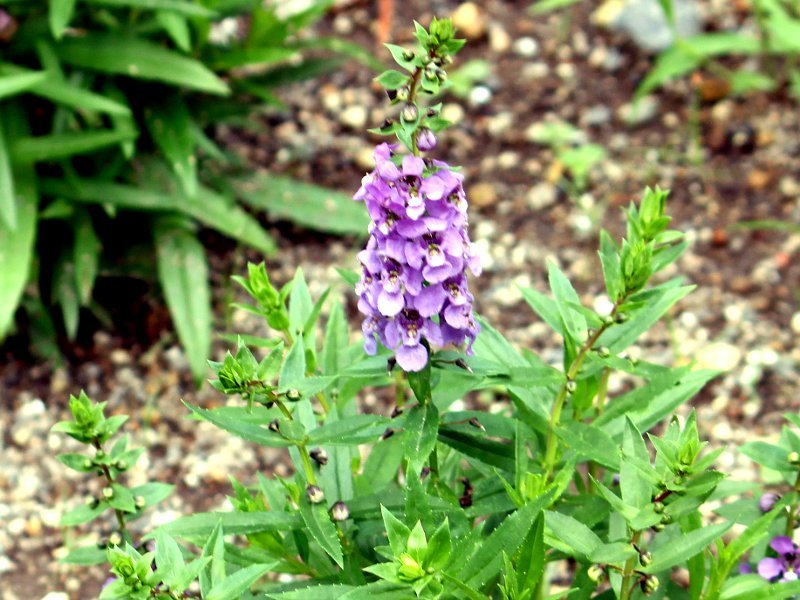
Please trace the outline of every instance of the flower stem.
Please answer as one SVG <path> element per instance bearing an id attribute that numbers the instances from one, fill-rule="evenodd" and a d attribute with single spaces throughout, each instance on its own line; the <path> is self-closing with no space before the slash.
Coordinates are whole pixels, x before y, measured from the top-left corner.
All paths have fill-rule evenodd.
<path id="1" fill-rule="evenodd" d="M 633 580 L 636 575 L 635 568 L 637 560 L 637 556 L 632 556 L 627 561 L 624 567 L 623 576 L 621 584 L 619 600 L 630 600 L 635 583 Z M 630 543 L 635 546 L 638 544 L 641 533 L 640 531 L 634 532 Z"/>
<path id="2" fill-rule="evenodd" d="M 796 526 L 796 519 L 798 511 L 800 508 L 800 501 L 796 501 L 787 508 L 786 536 L 792 537 Z M 800 495 L 800 473 L 798 473 L 793 489 L 796 494 Z"/>
<path id="3" fill-rule="evenodd" d="M 124 536 L 129 537 L 126 526 L 124 512 L 118 508 L 114 508 L 115 513 L 119 529 Z M 115 482 L 107 465 L 99 465 L 109 487 Z M 101 451 L 102 449 L 102 445 L 98 438 L 93 438 L 92 443 L 96 450 Z"/>

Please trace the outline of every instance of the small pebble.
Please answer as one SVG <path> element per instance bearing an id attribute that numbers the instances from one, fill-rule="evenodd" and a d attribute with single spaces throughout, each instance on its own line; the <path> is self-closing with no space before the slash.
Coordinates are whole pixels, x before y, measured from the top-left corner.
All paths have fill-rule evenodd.
<path id="1" fill-rule="evenodd" d="M 539 45 L 537 41 L 534 38 L 527 36 L 514 40 L 512 48 L 515 53 L 525 58 L 532 58 L 538 53 Z"/>

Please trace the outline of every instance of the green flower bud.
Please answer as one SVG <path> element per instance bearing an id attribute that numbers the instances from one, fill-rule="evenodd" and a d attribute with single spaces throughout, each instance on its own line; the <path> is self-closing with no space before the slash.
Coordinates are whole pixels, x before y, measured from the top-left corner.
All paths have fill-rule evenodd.
<path id="1" fill-rule="evenodd" d="M 566 389 L 569 394 L 570 394 L 574 393 L 577 389 L 577 384 L 578 383 L 573 380 L 569 380 L 566 384 Z"/>
<path id="2" fill-rule="evenodd" d="M 90 496 L 85 499 L 85 504 L 91 508 L 93 509 L 97 507 L 99 505 L 99 501 L 96 497 L 92 496 Z"/>
<path id="3" fill-rule="evenodd" d="M 653 531 L 657 532 L 661 532 L 665 529 L 665 525 L 662 523 L 656 523 L 656 524 L 652 526 Z"/>
<path id="4" fill-rule="evenodd" d="M 92 468 L 93 468 L 94 464 L 93 461 L 88 458 L 84 460 L 83 464 L 83 468 L 88 470 Z"/>
<path id="5" fill-rule="evenodd" d="M 114 546 L 118 546 L 122 543 L 123 539 L 122 535 L 116 531 L 111 533 L 108 539 L 108 544 Z"/>
<path id="6" fill-rule="evenodd" d="M 425 571 L 417 561 L 408 553 L 403 553 L 399 558 L 400 566 L 398 569 L 398 576 L 401 580 L 411 582 L 425 576 Z"/>
<path id="7" fill-rule="evenodd" d="M 287 391 L 286 394 L 287 399 L 291 401 L 296 401 L 300 399 L 301 395 L 298 389 L 292 388 Z"/>
<path id="8" fill-rule="evenodd" d="M 268 428 L 271 431 L 275 433 L 280 433 L 280 423 L 278 419 L 275 419 L 269 423 Z"/>
<path id="9" fill-rule="evenodd" d="M 789 463 L 794 466 L 800 466 L 800 453 L 793 451 L 794 452 L 790 452 L 787 458 Z"/>
<path id="10" fill-rule="evenodd" d="M 664 509 L 664 505 L 663 503 L 659 501 L 655 501 L 653 504 L 653 508 L 656 513 L 659 514 L 663 513 Z"/>
<path id="11" fill-rule="evenodd" d="M 656 591 L 659 587 L 659 582 L 658 578 L 654 575 L 649 575 L 641 581 L 641 586 L 642 592 L 646 595 L 650 595 Z"/>
<path id="12" fill-rule="evenodd" d="M 427 66 L 424 72 L 425 79 L 431 82 L 438 81 L 438 78 L 435 67 Z"/>
<path id="13" fill-rule="evenodd" d="M 642 567 L 646 567 L 652 563 L 652 556 L 650 552 L 640 552 L 639 558 L 641 563 Z"/>
<path id="14" fill-rule="evenodd" d="M 142 496 L 135 496 L 134 499 L 134 504 L 136 508 L 140 510 L 146 506 L 146 501 L 144 497 Z"/>
<path id="15" fill-rule="evenodd" d="M 588 578 L 596 583 L 603 581 L 605 577 L 605 570 L 602 565 L 594 564 L 589 567 L 587 571 Z"/>
<path id="16" fill-rule="evenodd" d="M 628 317 L 626 313 L 617 313 L 614 318 L 615 322 L 619 324 L 623 323 L 627 321 Z"/>
<path id="17" fill-rule="evenodd" d="M 416 55 L 412 50 L 406 49 L 402 51 L 402 56 L 403 60 L 408 61 L 413 61 Z"/>
<path id="18" fill-rule="evenodd" d="M 114 495 L 113 487 L 107 486 L 102 489 L 102 493 L 105 498 L 108 499 L 112 498 Z"/>
<path id="19" fill-rule="evenodd" d="M 126 461 L 121 460 L 117 460 L 114 465 L 114 468 L 120 471 L 124 471 L 128 469 L 129 466 Z"/>
<path id="20" fill-rule="evenodd" d="M 101 449 L 97 449 L 96 454 L 96 458 L 99 459 L 103 459 L 105 456 L 105 452 Z"/>
<path id="21" fill-rule="evenodd" d="M 607 347 L 603 346 L 602 346 L 597 349 L 598 356 L 602 358 L 608 358 L 610 355 L 610 351 Z"/>
<path id="22" fill-rule="evenodd" d="M 328 461 L 328 456 L 326 451 L 322 448 L 318 448 L 313 450 L 309 453 L 311 458 L 320 466 L 326 465 Z"/>

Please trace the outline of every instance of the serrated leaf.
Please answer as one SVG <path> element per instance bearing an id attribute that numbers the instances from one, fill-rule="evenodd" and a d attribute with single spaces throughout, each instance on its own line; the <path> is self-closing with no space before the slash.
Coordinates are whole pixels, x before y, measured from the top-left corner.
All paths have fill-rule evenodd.
<path id="1" fill-rule="evenodd" d="M 568 553 L 586 557 L 590 556 L 595 549 L 602 545 L 602 541 L 589 527 L 572 517 L 568 515 L 552 511 L 545 512 L 546 533 L 550 540 L 551 545 Z"/>
<path id="2" fill-rule="evenodd" d="M 302 336 L 297 336 L 294 341 L 285 358 L 279 376 L 279 388 L 286 389 L 299 385 L 305 377 L 306 363 L 304 345 Z"/>
<path id="3" fill-rule="evenodd" d="M 200 62 L 169 50 L 161 46 L 140 38 L 127 37 L 118 33 L 95 33 L 63 40 L 56 48 L 57 54 L 62 61 L 72 65 L 101 72 L 121 75 L 139 79 L 160 81 L 172 85 L 206 92 L 219 95 L 228 95 L 230 91 L 227 84 Z"/>
<path id="4" fill-rule="evenodd" d="M 258 425 L 247 423 L 236 417 L 231 417 L 218 410 L 206 410 L 187 404 L 186 405 L 191 411 L 203 419 L 208 421 L 220 428 L 246 440 L 268 447 L 287 447 L 292 445 L 280 435 Z"/>
<path id="5" fill-rule="evenodd" d="M 208 278 L 208 270 L 204 248 L 194 234 L 174 221 L 159 218 L 155 225 L 154 230 L 159 280 L 165 296 L 166 302 L 195 380 L 199 384 L 205 377 L 207 367 L 206 362 L 211 347 L 211 325 L 210 288 Z"/>
<path id="6" fill-rule="evenodd" d="M 189 539 L 201 538 L 205 540 L 220 523 L 226 535 L 243 535 L 264 532 L 290 531 L 301 527 L 303 523 L 299 515 L 277 510 L 244 513 L 232 512 L 216 512 L 198 513 L 188 516 L 180 517 L 162 526 L 161 529 L 172 535 Z"/>
<path id="7" fill-rule="evenodd" d="M 427 461 L 428 457 L 435 447 L 437 439 L 439 424 L 439 413 L 434 403 L 430 402 L 423 406 L 417 405 L 406 415 L 403 440 L 405 457 L 409 462 L 412 471 L 417 474 Z"/>
<path id="8" fill-rule="evenodd" d="M 678 565 L 705 549 L 715 540 L 720 537 L 732 527 L 734 523 L 720 523 L 695 530 L 671 540 L 669 543 L 652 551 L 653 562 L 642 570 L 648 573 L 657 573 Z"/>
<path id="9" fill-rule="evenodd" d="M 308 437 L 308 443 L 316 445 L 351 445 L 376 440 L 392 420 L 380 415 L 368 414 L 360 414 L 346 417 L 330 422 L 309 432 Z"/>
<path id="10" fill-rule="evenodd" d="M 341 544 L 336 526 L 332 521 L 327 509 L 324 504 L 312 504 L 305 500 L 300 504 L 299 511 L 307 530 L 328 556 L 330 556 L 339 567 L 344 567 L 344 562 Z"/>
<path id="11" fill-rule="evenodd" d="M 211 590 L 205 598 L 205 600 L 237 600 L 243 597 L 245 592 L 259 579 L 271 570 L 277 563 L 262 565 L 251 565 L 235 572 L 213 588 Z"/>

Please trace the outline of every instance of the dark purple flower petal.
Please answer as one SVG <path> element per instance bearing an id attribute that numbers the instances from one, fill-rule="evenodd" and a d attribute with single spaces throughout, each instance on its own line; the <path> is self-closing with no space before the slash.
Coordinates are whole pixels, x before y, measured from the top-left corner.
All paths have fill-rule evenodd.
<path id="1" fill-rule="evenodd" d="M 793 558 L 795 553 L 797 552 L 797 547 L 788 536 L 777 536 L 771 540 L 770 546 L 777 554 L 785 556 L 790 554 Z"/>

